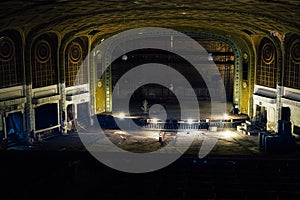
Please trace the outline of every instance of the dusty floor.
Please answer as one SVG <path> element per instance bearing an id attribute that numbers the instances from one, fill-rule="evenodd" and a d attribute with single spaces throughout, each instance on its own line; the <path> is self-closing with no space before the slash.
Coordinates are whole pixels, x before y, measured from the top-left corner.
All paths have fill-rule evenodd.
<path id="1" fill-rule="evenodd" d="M 258 136 L 253 135 L 251 136 L 243 134 L 234 130 L 213 132 L 209 131 L 205 129 L 194 132 L 194 139 L 191 145 L 185 153 L 186 154 L 190 154 L 197 155 L 202 144 L 203 140 L 208 140 L 212 138 L 216 138 L 217 142 L 209 153 L 208 156 L 245 156 L 258 157 L 267 155 L 268 157 L 273 155 L 263 152 L 258 146 Z M 122 149 L 130 152 L 143 153 L 155 151 L 168 145 L 172 145 L 179 140 L 183 141 L 193 136 L 186 131 L 175 132 L 171 131 L 161 132 L 157 131 L 127 132 L 116 130 L 106 130 L 105 134 L 108 139 L 117 146 Z M 9 148 L 8 150 L 20 150 L 27 149 L 25 150 L 60 151 L 81 152 L 86 150 L 77 132 L 73 132 L 68 135 L 59 135 L 33 144 L 29 146 L 17 146 Z M 298 157 L 299 151 L 287 154 L 290 156 L 294 156 Z M 159 133 L 162 133 L 164 143 L 159 142 Z M 79 132 L 82 134 L 92 135 L 97 135 L 97 133 L 87 133 Z"/>
<path id="2" fill-rule="evenodd" d="M 186 153 L 191 154 L 198 154 L 200 148 L 204 139 L 209 139 L 212 137 L 219 140 L 210 153 L 212 154 L 233 155 L 251 155 L 260 153 L 258 146 L 257 136 L 247 136 L 237 132 L 238 131 L 226 131 L 212 132 L 205 130 L 200 130 L 195 132 L 194 139 L 192 145 L 188 149 Z M 118 131 L 111 130 L 107 132 L 107 135 L 112 142 L 121 148 L 128 151 L 135 152 L 148 152 L 158 150 L 159 148 L 163 148 L 160 142 L 158 142 L 159 138 L 159 131 L 145 131 L 139 134 L 133 133 L 126 133 Z M 180 132 L 162 132 L 165 144 L 163 146 L 167 144 L 173 144 L 177 138 L 177 140 L 183 140 L 188 138 L 186 137 L 193 137 L 191 133 L 189 135 L 188 131 L 182 131 Z"/>

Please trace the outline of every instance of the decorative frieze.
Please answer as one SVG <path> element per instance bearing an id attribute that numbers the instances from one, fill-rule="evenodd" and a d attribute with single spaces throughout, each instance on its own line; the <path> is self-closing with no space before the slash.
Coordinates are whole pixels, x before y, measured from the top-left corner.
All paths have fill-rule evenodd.
<path id="1" fill-rule="evenodd" d="M 26 101 L 26 97 L 22 97 L 22 98 L 13 99 L 2 101 L 0 101 L 0 108 L 7 107 L 9 107 L 15 105 L 15 106 L 24 104 Z"/>
<path id="2" fill-rule="evenodd" d="M 52 95 L 54 96 L 50 96 L 41 98 L 33 98 L 32 101 L 33 104 L 42 104 L 51 102 L 60 100 L 60 95 Z"/>

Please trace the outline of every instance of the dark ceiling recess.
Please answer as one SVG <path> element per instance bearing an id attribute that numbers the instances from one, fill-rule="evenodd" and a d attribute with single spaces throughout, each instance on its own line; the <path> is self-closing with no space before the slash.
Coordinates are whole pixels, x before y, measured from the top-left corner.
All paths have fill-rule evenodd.
<path id="1" fill-rule="evenodd" d="M 100 32 L 100 30 L 93 30 L 89 32 L 88 35 L 94 35 Z"/>
<path id="2" fill-rule="evenodd" d="M 67 0 L 53 1 L 29 1 L 22 0 L 18 1 L 0 1 L 0 30 L 18 27 L 26 33 L 33 34 L 43 32 L 56 31 L 63 35 L 74 32 L 78 35 L 110 35 L 126 29 L 149 26 L 154 27 L 166 27 L 180 31 L 195 30 L 202 32 L 212 32 L 216 34 L 225 36 L 229 33 L 234 37 L 240 38 L 241 34 L 257 34 L 262 35 L 269 34 L 271 29 L 280 33 L 299 33 L 300 21 L 300 12 L 298 0 L 290 0 L 272 1 L 268 0 L 258 1 L 241 0 L 229 1 L 216 1 L 202 0 L 203 1 L 189 0 L 183 1 L 178 0 L 166 3 L 156 0 L 144 0 L 133 2 L 128 0 L 120 1 L 113 0 L 99 1 L 71 1 Z M 126 23 L 124 23 L 124 17 L 126 17 Z"/>
<path id="3" fill-rule="evenodd" d="M 253 32 L 252 32 L 248 30 L 245 29 L 243 30 L 242 31 L 249 35 L 253 35 Z"/>

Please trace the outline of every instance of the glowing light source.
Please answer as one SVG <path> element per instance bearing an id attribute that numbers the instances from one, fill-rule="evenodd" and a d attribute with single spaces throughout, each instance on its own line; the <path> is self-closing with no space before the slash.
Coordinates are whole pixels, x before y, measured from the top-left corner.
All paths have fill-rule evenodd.
<path id="1" fill-rule="evenodd" d="M 126 61 L 128 58 L 126 54 L 125 53 L 122 57 L 122 60 Z"/>
<path id="2" fill-rule="evenodd" d="M 228 114 L 224 113 L 223 116 L 224 119 L 229 119 L 229 118 Z"/>
<path id="3" fill-rule="evenodd" d="M 125 118 L 125 114 L 124 113 L 120 113 L 116 116 L 120 119 L 124 119 Z"/>
<path id="4" fill-rule="evenodd" d="M 158 119 L 157 118 L 153 118 L 150 120 L 154 123 L 157 123 L 158 121 Z"/>
<path id="5" fill-rule="evenodd" d="M 189 119 L 187 120 L 188 124 L 192 124 L 193 123 L 193 119 Z"/>
<path id="6" fill-rule="evenodd" d="M 224 132 L 224 138 L 230 138 L 234 136 L 233 132 L 227 130 L 227 131 Z"/>

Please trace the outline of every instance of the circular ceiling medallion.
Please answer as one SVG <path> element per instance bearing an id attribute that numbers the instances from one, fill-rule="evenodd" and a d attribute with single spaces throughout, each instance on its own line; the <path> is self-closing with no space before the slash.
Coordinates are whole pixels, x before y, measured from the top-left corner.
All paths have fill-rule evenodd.
<path id="1" fill-rule="evenodd" d="M 41 42 L 40 40 L 36 46 L 35 53 L 36 58 L 40 63 L 44 63 L 48 61 L 50 57 L 51 48 L 49 43 L 47 41 L 43 40 L 41 40 Z"/>
<path id="2" fill-rule="evenodd" d="M 73 42 L 70 47 L 69 50 L 69 58 L 72 63 L 79 63 L 77 62 L 81 61 L 82 57 L 82 49 L 79 43 L 77 43 Z"/>
<path id="3" fill-rule="evenodd" d="M 4 37 L 0 37 L 0 60 L 4 61 L 8 61 L 11 60 L 15 53 L 14 44 L 12 40 L 10 38 L 3 36 Z"/>
<path id="4" fill-rule="evenodd" d="M 291 48 L 291 56 L 294 62 L 296 63 L 300 63 L 300 41 L 298 41 L 294 43 Z"/>
<path id="5" fill-rule="evenodd" d="M 275 50 L 272 44 L 268 43 L 267 43 L 263 46 L 262 51 L 262 58 L 265 63 L 270 64 L 272 62 L 273 62 L 275 55 L 274 57 L 275 53 Z"/>

